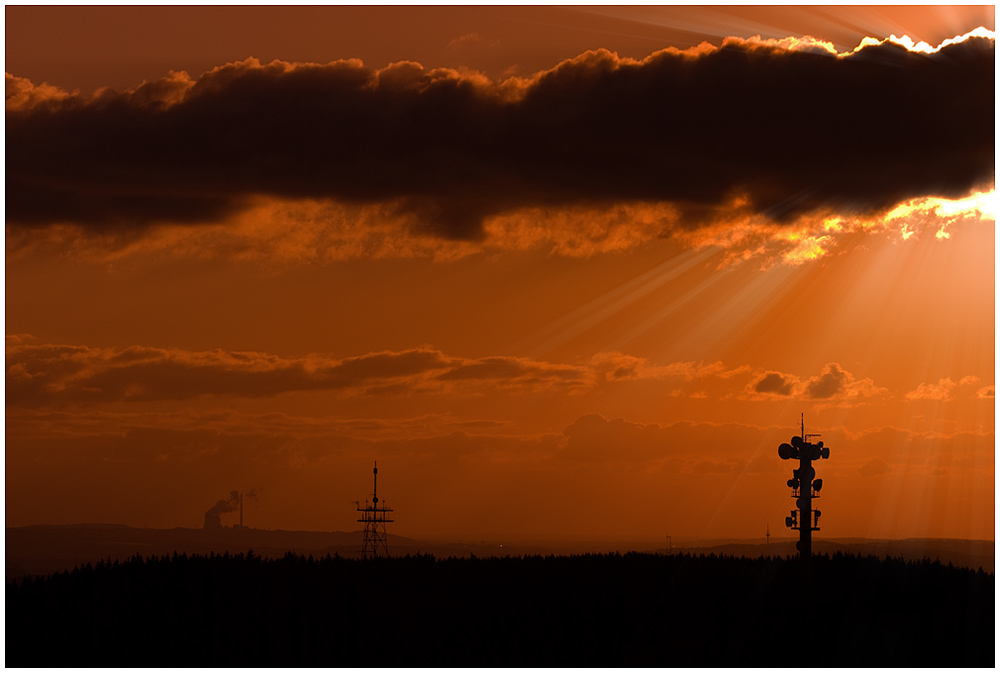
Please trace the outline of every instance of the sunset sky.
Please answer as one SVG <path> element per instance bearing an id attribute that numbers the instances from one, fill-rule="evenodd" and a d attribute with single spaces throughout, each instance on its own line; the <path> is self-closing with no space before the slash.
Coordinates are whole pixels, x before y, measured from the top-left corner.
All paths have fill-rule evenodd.
<path id="1" fill-rule="evenodd" d="M 786 536 L 791 465 L 776 452 L 804 424 L 832 450 L 818 465 L 822 537 L 943 537 L 995 539 L 995 233 L 994 10 L 993 5 L 969 7 L 6 7 L 6 524 L 118 523 L 161 528 L 202 526 L 204 512 L 232 490 L 259 492 L 244 521 L 257 528 L 356 530 L 355 502 L 371 496 L 371 465 L 378 460 L 380 498 L 396 511 L 390 534 L 453 540 L 706 537 Z"/>

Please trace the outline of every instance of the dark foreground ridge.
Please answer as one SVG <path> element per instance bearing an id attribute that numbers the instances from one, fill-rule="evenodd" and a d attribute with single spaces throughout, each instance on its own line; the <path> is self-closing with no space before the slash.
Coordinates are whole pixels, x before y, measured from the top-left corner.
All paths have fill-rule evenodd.
<path id="1" fill-rule="evenodd" d="M 68 573 L 8 582 L 6 589 L 6 664 L 13 667 L 202 666 L 408 666 L 800 666 L 806 660 L 811 667 L 909 666 L 994 666 L 994 574 L 930 562 L 833 554 L 814 557 L 806 567 L 797 559 L 642 554 L 438 559 L 426 555 L 361 561 L 337 556 L 265 558 L 252 554 L 175 555 L 90 564 Z"/>

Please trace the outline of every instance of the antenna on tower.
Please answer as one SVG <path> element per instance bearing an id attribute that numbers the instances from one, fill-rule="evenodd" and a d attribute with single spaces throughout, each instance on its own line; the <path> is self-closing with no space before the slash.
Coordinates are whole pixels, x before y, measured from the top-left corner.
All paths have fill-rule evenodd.
<path id="1" fill-rule="evenodd" d="M 383 504 L 379 507 L 377 493 L 377 461 L 373 469 L 373 495 L 370 504 L 367 500 L 364 509 L 357 503 L 357 511 L 361 513 L 361 517 L 357 521 L 365 524 L 361 555 L 363 559 L 388 556 L 387 543 L 387 536 L 384 524 L 394 522 L 386 517 L 386 513 L 394 511 Z"/>

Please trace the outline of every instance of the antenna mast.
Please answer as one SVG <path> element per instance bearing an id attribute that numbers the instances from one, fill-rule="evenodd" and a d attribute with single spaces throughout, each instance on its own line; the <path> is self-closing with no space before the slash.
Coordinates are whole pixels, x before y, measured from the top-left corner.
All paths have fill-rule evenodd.
<path id="1" fill-rule="evenodd" d="M 800 531 L 800 539 L 796 546 L 801 558 L 806 559 L 811 555 L 811 532 L 820 530 L 817 524 L 822 512 L 812 509 L 812 500 L 818 497 L 823 484 L 822 479 L 814 479 L 816 473 L 811 464 L 813 460 L 828 459 L 830 454 L 830 447 L 824 447 L 822 440 L 814 444 L 808 440 L 821 435 L 804 433 L 804 412 L 800 418 L 801 435 L 792 437 L 790 444 L 781 444 L 778 449 L 779 457 L 784 460 L 791 459 L 799 459 L 799 468 L 793 470 L 792 478 L 786 482 L 792 490 L 792 497 L 796 499 L 797 509 L 791 511 L 791 516 L 785 518 L 786 527 Z"/>
<path id="2" fill-rule="evenodd" d="M 363 542 L 361 553 L 362 559 L 388 556 L 387 543 L 387 536 L 384 524 L 394 522 L 386 517 L 386 513 L 394 511 L 384 504 L 378 505 L 379 501 L 377 497 L 377 461 L 373 469 L 373 494 L 371 502 L 367 501 L 363 509 L 358 503 L 357 510 L 362 515 L 357 521 L 365 524 Z"/>

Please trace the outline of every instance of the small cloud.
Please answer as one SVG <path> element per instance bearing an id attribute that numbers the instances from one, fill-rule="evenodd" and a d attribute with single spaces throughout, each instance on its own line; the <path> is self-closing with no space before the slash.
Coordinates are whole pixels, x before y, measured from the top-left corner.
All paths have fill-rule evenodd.
<path id="1" fill-rule="evenodd" d="M 594 371 L 594 379 L 599 383 L 644 380 L 663 380 L 680 379 L 689 383 L 703 382 L 710 379 L 727 379 L 750 371 L 749 367 L 745 365 L 730 369 L 721 361 L 710 363 L 676 362 L 665 365 L 656 365 L 645 359 L 617 352 L 603 352 L 591 357 L 590 364 Z M 676 389 L 667 394 L 671 396 L 685 396 L 685 390 Z M 693 397 L 704 397 L 708 394 L 703 390 L 690 394 Z"/>
<path id="2" fill-rule="evenodd" d="M 887 388 L 877 386 L 871 378 L 859 379 L 836 363 L 828 363 L 818 376 L 802 379 L 795 375 L 776 371 L 757 371 L 750 383 L 738 395 L 738 399 L 760 401 L 780 399 L 828 400 L 837 401 L 840 405 L 873 397 L 886 396 L 890 393 Z"/>
<path id="3" fill-rule="evenodd" d="M 878 476 L 878 475 L 890 473 L 892 469 L 880 456 L 872 459 L 859 468 L 858 473 L 866 477 Z"/>
<path id="4" fill-rule="evenodd" d="M 597 354 L 591 358 L 591 364 L 594 368 L 599 380 L 610 381 L 618 381 L 629 380 L 643 377 L 648 371 L 650 366 L 647 360 L 617 352 L 606 352 Z"/>
<path id="5" fill-rule="evenodd" d="M 995 399 L 995 385 L 991 385 L 979 389 L 976 393 L 976 398 L 987 399 Z"/>
<path id="6" fill-rule="evenodd" d="M 500 41 L 496 39 L 492 40 L 488 40 L 477 32 L 471 32 L 452 39 L 447 46 L 451 49 L 459 49 L 476 46 L 495 47 L 499 45 Z"/>
<path id="7" fill-rule="evenodd" d="M 30 334 L 5 334 L 6 346 L 15 346 L 32 342 L 37 338 Z"/>
<path id="8" fill-rule="evenodd" d="M 889 393 L 887 388 L 877 386 L 872 379 L 868 378 L 858 380 L 849 372 L 845 370 L 837 363 L 828 363 L 819 376 L 810 378 L 805 384 L 805 398 L 825 400 L 832 399 L 846 400 L 882 396 Z"/>
<path id="9" fill-rule="evenodd" d="M 810 380 L 806 387 L 806 393 L 808 397 L 816 399 L 827 399 L 838 396 L 846 390 L 849 374 L 836 363 L 829 363 L 821 375 Z"/>
<path id="10" fill-rule="evenodd" d="M 956 385 L 950 378 L 944 378 L 935 383 L 922 383 L 914 390 L 907 393 L 904 397 L 908 400 L 930 400 L 945 401 L 954 399 L 953 391 Z"/>
<path id="11" fill-rule="evenodd" d="M 753 391 L 757 393 L 770 394 L 785 396 L 791 395 L 793 390 L 793 380 L 785 375 L 777 372 L 768 372 L 753 384 Z"/>

